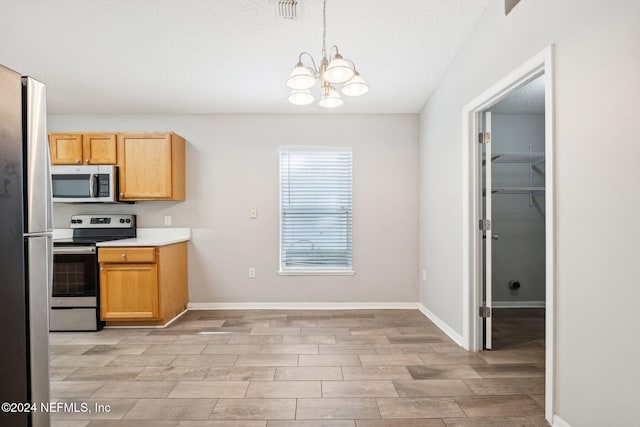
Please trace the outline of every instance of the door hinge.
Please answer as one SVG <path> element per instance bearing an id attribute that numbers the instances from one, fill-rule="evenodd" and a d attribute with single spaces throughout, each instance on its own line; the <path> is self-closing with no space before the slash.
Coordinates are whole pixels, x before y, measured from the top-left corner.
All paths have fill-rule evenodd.
<path id="1" fill-rule="evenodd" d="M 487 231 L 491 229 L 491 221 L 488 219 L 481 219 L 479 222 L 479 229 L 483 231 Z"/>
<path id="2" fill-rule="evenodd" d="M 479 134 L 479 138 L 478 142 L 481 144 L 487 144 L 491 142 L 491 133 L 489 132 L 482 132 L 480 133 Z"/>
<path id="3" fill-rule="evenodd" d="M 479 316 L 482 318 L 490 318 L 491 316 L 491 308 L 489 307 L 488 307 L 483 306 L 479 307 Z"/>

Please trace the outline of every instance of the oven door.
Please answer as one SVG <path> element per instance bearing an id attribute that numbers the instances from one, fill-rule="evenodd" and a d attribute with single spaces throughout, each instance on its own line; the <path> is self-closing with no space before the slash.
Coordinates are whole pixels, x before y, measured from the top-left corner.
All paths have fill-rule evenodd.
<path id="1" fill-rule="evenodd" d="M 99 320 L 98 299 L 97 251 L 94 246 L 60 246 L 54 247 L 53 280 L 52 293 L 50 301 L 50 331 L 94 331 L 99 330 L 101 325 Z"/>
<path id="2" fill-rule="evenodd" d="M 98 287 L 97 264 L 97 254 L 95 246 L 82 246 L 64 247 L 54 247 L 53 281 L 51 307 L 58 307 L 96 306 Z"/>

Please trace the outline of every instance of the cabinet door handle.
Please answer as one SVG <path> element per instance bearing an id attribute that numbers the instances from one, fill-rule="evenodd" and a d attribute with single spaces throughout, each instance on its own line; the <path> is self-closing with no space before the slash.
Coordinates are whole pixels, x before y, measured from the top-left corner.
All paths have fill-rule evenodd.
<path id="1" fill-rule="evenodd" d="M 126 254 L 122 253 L 124 254 L 121 254 L 122 259 L 123 258 L 126 258 Z"/>
<path id="2" fill-rule="evenodd" d="M 81 162 L 81 160 L 80 159 L 76 159 L 76 164 L 80 164 Z"/>

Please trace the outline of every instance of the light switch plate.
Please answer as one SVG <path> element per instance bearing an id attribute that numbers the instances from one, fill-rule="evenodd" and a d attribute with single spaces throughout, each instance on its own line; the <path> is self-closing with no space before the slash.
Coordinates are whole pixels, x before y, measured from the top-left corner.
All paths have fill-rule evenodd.
<path id="1" fill-rule="evenodd" d="M 250 208 L 250 212 L 249 217 L 251 219 L 257 219 L 257 208 Z"/>

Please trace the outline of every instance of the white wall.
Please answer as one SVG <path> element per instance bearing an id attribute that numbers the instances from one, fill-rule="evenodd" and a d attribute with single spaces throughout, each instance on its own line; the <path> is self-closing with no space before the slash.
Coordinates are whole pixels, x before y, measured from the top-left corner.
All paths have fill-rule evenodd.
<path id="1" fill-rule="evenodd" d="M 640 94 L 640 2 L 633 0 L 610 1 L 602 0 L 526 0 L 519 3 L 507 18 L 503 15 L 503 0 L 493 0 L 420 115 L 420 197 L 420 265 L 427 270 L 427 279 L 420 284 L 420 302 L 457 332 L 462 334 L 462 187 L 462 107 L 550 43 L 555 44 L 556 202 L 556 348 L 555 413 L 572 426 L 637 425 L 636 405 L 640 380 L 640 342 L 636 339 L 640 325 L 640 262 L 638 214 L 640 210 L 640 195 L 636 183 L 640 182 L 640 122 L 637 117 Z"/>
<path id="2" fill-rule="evenodd" d="M 492 197 L 492 234 L 497 234 L 500 239 L 493 241 L 492 249 L 493 302 L 496 307 L 504 306 L 545 304 L 545 217 L 544 194 L 534 198 L 534 203 L 530 207 L 528 194 L 494 193 Z M 545 146 L 544 133 L 545 129 L 544 114 L 506 114 L 492 113 L 492 153 L 503 152 L 528 152 L 530 144 L 533 151 L 544 152 Z M 506 163 L 494 162 L 492 169 L 492 188 L 505 187 L 529 187 L 529 163 Z M 544 187 L 544 164 L 534 169 L 533 178 L 533 186 Z M 508 286 L 510 280 L 518 280 L 521 284 L 520 289 L 512 290 Z"/>
<path id="3" fill-rule="evenodd" d="M 183 202 L 139 202 L 135 205 L 96 206 L 56 204 L 54 211 L 55 227 L 67 227 L 70 215 L 77 213 L 90 213 L 107 208 L 111 212 L 130 212 L 138 214 L 140 227 L 164 227 L 164 215 L 172 215 L 173 227 L 192 227 L 193 238 L 189 250 L 190 303 L 233 302 L 416 302 L 418 298 L 418 236 L 417 169 L 418 115 L 236 115 L 132 116 L 54 116 L 48 118 L 49 131 L 174 131 L 187 139 L 187 200 Z M 353 150 L 354 195 L 353 246 L 355 276 L 323 277 L 278 276 L 278 148 L 286 145 L 351 146 Z M 249 210 L 252 206 L 258 208 L 258 220 L 249 220 Z M 256 279 L 248 279 L 248 267 L 256 267 Z"/>

